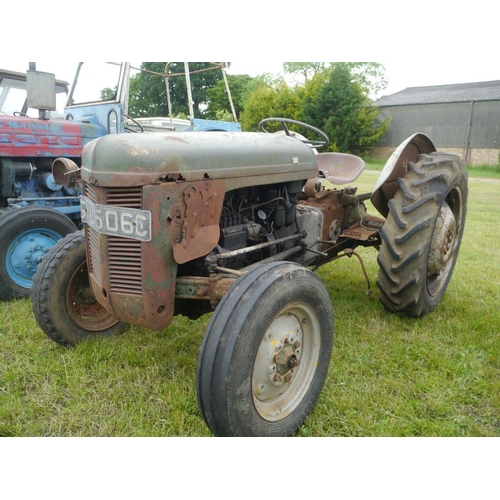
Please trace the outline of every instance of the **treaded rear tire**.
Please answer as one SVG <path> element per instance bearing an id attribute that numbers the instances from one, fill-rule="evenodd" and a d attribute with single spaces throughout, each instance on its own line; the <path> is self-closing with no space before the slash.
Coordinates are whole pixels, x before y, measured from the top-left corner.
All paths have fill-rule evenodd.
<path id="1" fill-rule="evenodd" d="M 389 215 L 381 231 L 382 243 L 378 256 L 379 269 L 377 282 L 380 292 L 379 298 L 386 308 L 392 312 L 412 317 L 421 317 L 433 311 L 442 299 L 451 278 L 458 256 L 464 229 L 468 197 L 467 176 L 464 161 L 454 154 L 434 153 L 430 155 L 419 155 L 416 163 L 409 162 L 407 174 L 398 180 L 398 190 L 389 202 Z"/>

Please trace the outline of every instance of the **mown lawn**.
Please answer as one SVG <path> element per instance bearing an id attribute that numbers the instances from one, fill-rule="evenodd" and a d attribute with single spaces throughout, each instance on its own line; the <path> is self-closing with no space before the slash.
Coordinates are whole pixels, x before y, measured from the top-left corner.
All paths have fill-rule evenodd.
<path id="1" fill-rule="evenodd" d="M 298 436 L 500 436 L 500 255 L 499 244 L 500 183 L 498 179 L 474 178 L 469 183 L 470 190 L 467 221 L 460 257 L 446 296 L 434 313 L 422 319 L 412 320 L 387 313 L 378 301 L 376 251 L 372 249 L 359 249 L 369 274 L 372 294 L 367 294 L 367 286 L 357 258 L 344 258 L 323 267 L 318 272 L 327 285 L 335 311 L 335 345 L 328 377 L 317 407 L 298 432 Z M 198 409 L 195 386 L 197 358 L 208 316 L 194 322 L 178 316 L 170 327 L 159 333 L 131 326 L 115 338 L 87 341 L 73 349 L 66 349 L 49 340 L 39 328 L 32 314 L 30 300 L 25 299 L 14 302 L 0 302 L 0 436 L 210 436 Z M 370 191 L 377 176 L 366 172 L 357 183 L 361 191 Z"/>

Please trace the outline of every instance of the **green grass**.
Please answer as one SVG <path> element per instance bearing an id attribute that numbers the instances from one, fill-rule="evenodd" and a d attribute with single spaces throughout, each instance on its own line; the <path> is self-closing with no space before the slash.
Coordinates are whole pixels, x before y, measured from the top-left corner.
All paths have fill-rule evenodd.
<path id="1" fill-rule="evenodd" d="M 492 166 L 484 165 L 486 166 L 467 166 L 467 170 L 470 177 L 489 178 L 500 179 L 500 165 Z M 385 160 L 378 159 L 367 157 L 364 159 L 366 163 L 366 170 L 381 171 L 385 164 Z"/>
<path id="2" fill-rule="evenodd" d="M 377 159 L 373 158 L 365 157 L 363 158 L 366 164 L 366 170 L 375 170 L 379 171 L 382 170 L 386 162 L 386 160 Z"/>
<path id="3" fill-rule="evenodd" d="M 500 165 L 495 166 L 484 166 L 470 167 L 472 166 L 467 167 L 468 172 L 471 177 L 490 178 L 500 179 Z"/>
<path id="4" fill-rule="evenodd" d="M 447 293 L 435 312 L 419 320 L 403 318 L 387 313 L 378 301 L 376 251 L 372 249 L 359 249 L 370 277 L 372 293 L 367 295 L 367 287 L 357 258 L 344 258 L 323 267 L 318 272 L 327 285 L 335 311 L 335 345 L 328 377 L 317 407 L 298 432 L 298 436 L 500 436 L 500 255 L 498 233 L 498 214 L 500 210 L 500 182 L 474 179 L 470 181 L 468 216 L 460 257 Z M 131 326 L 116 338 L 89 340 L 73 349 L 63 348 L 45 337 L 32 315 L 30 300 L 25 299 L 14 302 L 0 302 L 0 436 L 210 436 L 198 409 L 195 386 L 197 357 L 209 315 L 194 322 L 178 316 L 170 327 L 159 333 Z M 370 191 L 377 176 L 365 172 L 357 183 L 362 192 Z"/>

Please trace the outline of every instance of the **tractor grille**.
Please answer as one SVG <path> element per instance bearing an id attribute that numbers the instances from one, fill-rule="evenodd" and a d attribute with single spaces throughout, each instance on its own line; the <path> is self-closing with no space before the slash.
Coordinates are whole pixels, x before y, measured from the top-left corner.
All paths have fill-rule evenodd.
<path id="1" fill-rule="evenodd" d="M 141 269 L 141 241 L 115 237 L 108 237 L 108 250 L 110 287 L 110 291 L 136 295 L 141 295 L 142 288 Z"/>
<path id="2" fill-rule="evenodd" d="M 99 234 L 93 229 L 87 226 L 86 231 L 88 242 L 89 260 L 88 258 L 89 272 L 93 274 L 99 283 L 102 283 L 102 279 L 101 264 L 99 257 Z"/>
<path id="3" fill-rule="evenodd" d="M 91 227 L 87 226 L 89 261 L 90 270 L 101 284 L 102 282 L 102 272 L 101 253 L 99 244 L 100 238 L 105 238 L 107 242 L 107 250 L 106 254 L 108 261 L 110 291 L 141 296 L 142 288 L 141 261 L 141 242 L 133 239 L 101 235 Z M 142 203 L 142 193 L 141 188 L 99 188 L 86 183 L 85 188 L 85 195 L 93 201 L 101 204 L 112 205 L 129 208 L 141 209 Z"/>

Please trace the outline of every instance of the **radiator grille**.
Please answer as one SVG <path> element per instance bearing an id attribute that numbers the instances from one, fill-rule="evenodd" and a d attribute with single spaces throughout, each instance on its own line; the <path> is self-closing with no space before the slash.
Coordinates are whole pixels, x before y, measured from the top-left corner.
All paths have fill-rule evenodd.
<path id="1" fill-rule="evenodd" d="M 141 241 L 108 236 L 108 243 L 109 274 L 111 291 L 130 294 L 141 295 L 142 288 L 141 269 Z"/>
<path id="2" fill-rule="evenodd" d="M 89 244 L 88 248 L 90 255 L 89 262 L 90 270 L 102 284 L 102 267 L 100 259 L 101 253 L 99 244 L 100 238 L 105 238 L 107 242 L 107 250 L 106 255 L 108 262 L 110 291 L 136 295 L 141 295 L 142 289 L 141 260 L 141 242 L 137 240 L 108 236 L 99 235 L 95 230 L 87 226 L 87 232 Z M 92 185 L 85 184 L 85 195 L 95 202 L 108 205 L 140 209 L 142 205 L 142 193 L 141 188 L 99 188 Z"/>
<path id="3" fill-rule="evenodd" d="M 97 202 L 97 189 L 94 185 L 90 184 L 85 184 L 84 187 L 84 195 L 91 199 L 92 201 Z"/>
<path id="4" fill-rule="evenodd" d="M 89 272 L 93 274 L 96 278 L 99 283 L 102 283 L 102 279 L 101 264 L 99 257 L 99 234 L 93 229 L 88 226 L 86 228 L 86 232 L 88 239 L 88 245 L 89 257 L 88 262 L 89 268 Z"/>
<path id="5" fill-rule="evenodd" d="M 115 188 L 111 189 L 106 189 L 106 205 L 114 205 L 122 207 L 140 209 L 142 204 L 142 192 L 140 188 Z"/>

